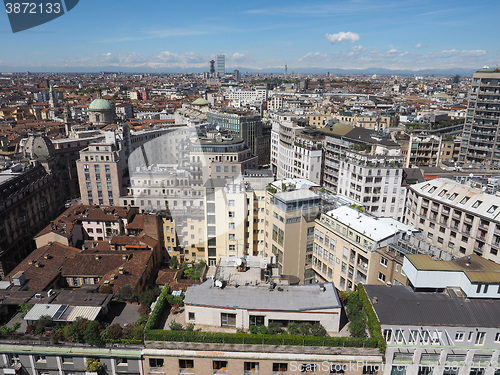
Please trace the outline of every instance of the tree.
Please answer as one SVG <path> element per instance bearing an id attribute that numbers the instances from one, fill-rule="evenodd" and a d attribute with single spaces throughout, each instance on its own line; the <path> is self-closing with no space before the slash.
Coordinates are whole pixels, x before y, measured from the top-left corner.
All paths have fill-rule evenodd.
<path id="1" fill-rule="evenodd" d="M 40 334 L 45 331 L 45 327 L 51 326 L 52 325 L 52 321 L 51 317 L 47 315 L 42 315 L 38 320 L 35 329 L 35 334 Z"/>
<path id="2" fill-rule="evenodd" d="M 84 332 L 86 328 L 90 321 L 86 319 L 81 317 L 77 317 L 75 321 L 68 326 L 68 328 L 67 333 L 65 329 L 65 336 L 70 339 L 74 342 L 78 342 L 82 343 L 85 342 L 84 339 Z"/>
<path id="3" fill-rule="evenodd" d="M 86 343 L 91 345 L 94 346 L 101 346 L 103 345 L 103 341 L 100 334 L 99 327 L 99 322 L 97 321 L 90 321 L 87 325 L 84 332 L 84 339 Z"/>
<path id="4" fill-rule="evenodd" d="M 312 325 L 311 330 L 311 334 L 315 336 L 326 336 L 326 330 L 320 323 L 316 323 Z"/>
<path id="5" fill-rule="evenodd" d="M 86 371 L 93 372 L 98 372 L 102 369 L 103 365 L 97 358 L 87 358 L 86 363 Z"/>
<path id="6" fill-rule="evenodd" d="M 179 262 L 177 257 L 175 256 L 173 256 L 170 260 L 170 267 L 173 268 L 178 268 L 179 266 Z"/>
<path id="7" fill-rule="evenodd" d="M 108 334 L 111 339 L 118 339 L 122 336 L 122 332 L 123 332 L 122 328 L 119 323 L 115 323 L 110 326 L 108 330 Z"/>
<path id="8" fill-rule="evenodd" d="M 139 297 L 139 301 L 146 311 L 148 311 L 152 303 L 154 302 L 155 298 L 154 292 L 152 290 L 148 290 L 143 292 L 142 292 Z"/>
<path id="9" fill-rule="evenodd" d="M 133 290 L 131 285 L 129 284 L 124 284 L 119 290 L 119 294 L 120 298 L 126 300 L 131 298 L 133 293 Z"/>

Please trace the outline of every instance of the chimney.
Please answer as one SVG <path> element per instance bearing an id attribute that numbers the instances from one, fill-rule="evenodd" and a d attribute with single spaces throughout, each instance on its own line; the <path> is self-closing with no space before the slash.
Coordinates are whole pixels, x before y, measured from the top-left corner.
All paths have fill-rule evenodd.
<path id="1" fill-rule="evenodd" d="M 122 276 L 125 272 L 124 267 L 119 267 L 119 274 L 122 274 Z"/>

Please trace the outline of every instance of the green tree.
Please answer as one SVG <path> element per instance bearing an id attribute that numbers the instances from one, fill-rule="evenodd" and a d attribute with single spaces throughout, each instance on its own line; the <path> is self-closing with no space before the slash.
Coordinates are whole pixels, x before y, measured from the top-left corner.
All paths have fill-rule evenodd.
<path id="1" fill-rule="evenodd" d="M 103 341 L 100 334 L 99 327 L 99 322 L 97 321 L 90 321 L 87 325 L 83 334 L 85 342 L 93 346 L 101 346 L 103 345 Z"/>
<path id="2" fill-rule="evenodd" d="M 40 334 L 45 331 L 45 327 L 48 327 L 52 325 L 52 321 L 51 317 L 47 315 L 42 315 L 38 320 L 35 327 L 35 334 Z"/>
<path id="3" fill-rule="evenodd" d="M 133 294 L 133 290 L 131 285 L 129 284 L 124 284 L 119 290 L 119 294 L 120 298 L 126 300 L 131 298 Z"/>
<path id="4" fill-rule="evenodd" d="M 78 317 L 74 322 L 70 324 L 67 333 L 67 337 L 65 331 L 65 336 L 70 339 L 74 342 L 78 342 L 82 343 L 85 342 L 84 337 L 84 332 L 86 328 L 89 323 L 89 320 L 81 317 Z"/>
<path id="5" fill-rule="evenodd" d="M 179 266 L 179 262 L 177 256 L 173 256 L 170 260 L 170 267 L 173 268 L 178 268 Z"/>
<path id="6" fill-rule="evenodd" d="M 311 334 L 315 336 L 319 336 L 323 337 L 326 336 L 326 330 L 320 323 L 316 323 L 312 325 L 311 330 Z"/>

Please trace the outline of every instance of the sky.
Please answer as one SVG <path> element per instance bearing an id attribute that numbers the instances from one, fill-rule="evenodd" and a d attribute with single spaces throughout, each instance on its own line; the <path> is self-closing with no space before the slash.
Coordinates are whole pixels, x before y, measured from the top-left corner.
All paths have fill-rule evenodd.
<path id="1" fill-rule="evenodd" d="M 336 68 L 351 69 L 379 68 L 420 70 L 425 69 L 478 69 L 484 66 L 496 67 L 500 60 L 499 24 L 500 1 L 496 0 L 313 0 L 233 1 L 211 0 L 204 1 L 144 0 L 80 0 L 79 4 L 70 12 L 50 22 L 22 32 L 12 33 L 6 13 L 0 7 L 0 71 L 96 71 L 113 68 L 126 71 L 208 71 L 209 61 L 219 54 L 226 55 L 226 69 L 273 70 L 283 71 L 286 64 L 290 73 L 296 69 L 317 68 L 332 69 Z"/>

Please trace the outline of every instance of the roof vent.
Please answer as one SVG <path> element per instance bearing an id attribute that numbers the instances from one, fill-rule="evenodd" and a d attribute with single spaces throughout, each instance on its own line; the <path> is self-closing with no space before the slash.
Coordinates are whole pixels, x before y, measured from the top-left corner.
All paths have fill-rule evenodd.
<path id="1" fill-rule="evenodd" d="M 124 267 L 119 267 L 119 272 L 120 274 L 124 274 L 125 272 Z"/>
<path id="2" fill-rule="evenodd" d="M 95 255 L 95 260 L 97 260 L 101 259 L 101 256 L 99 255 Z"/>

